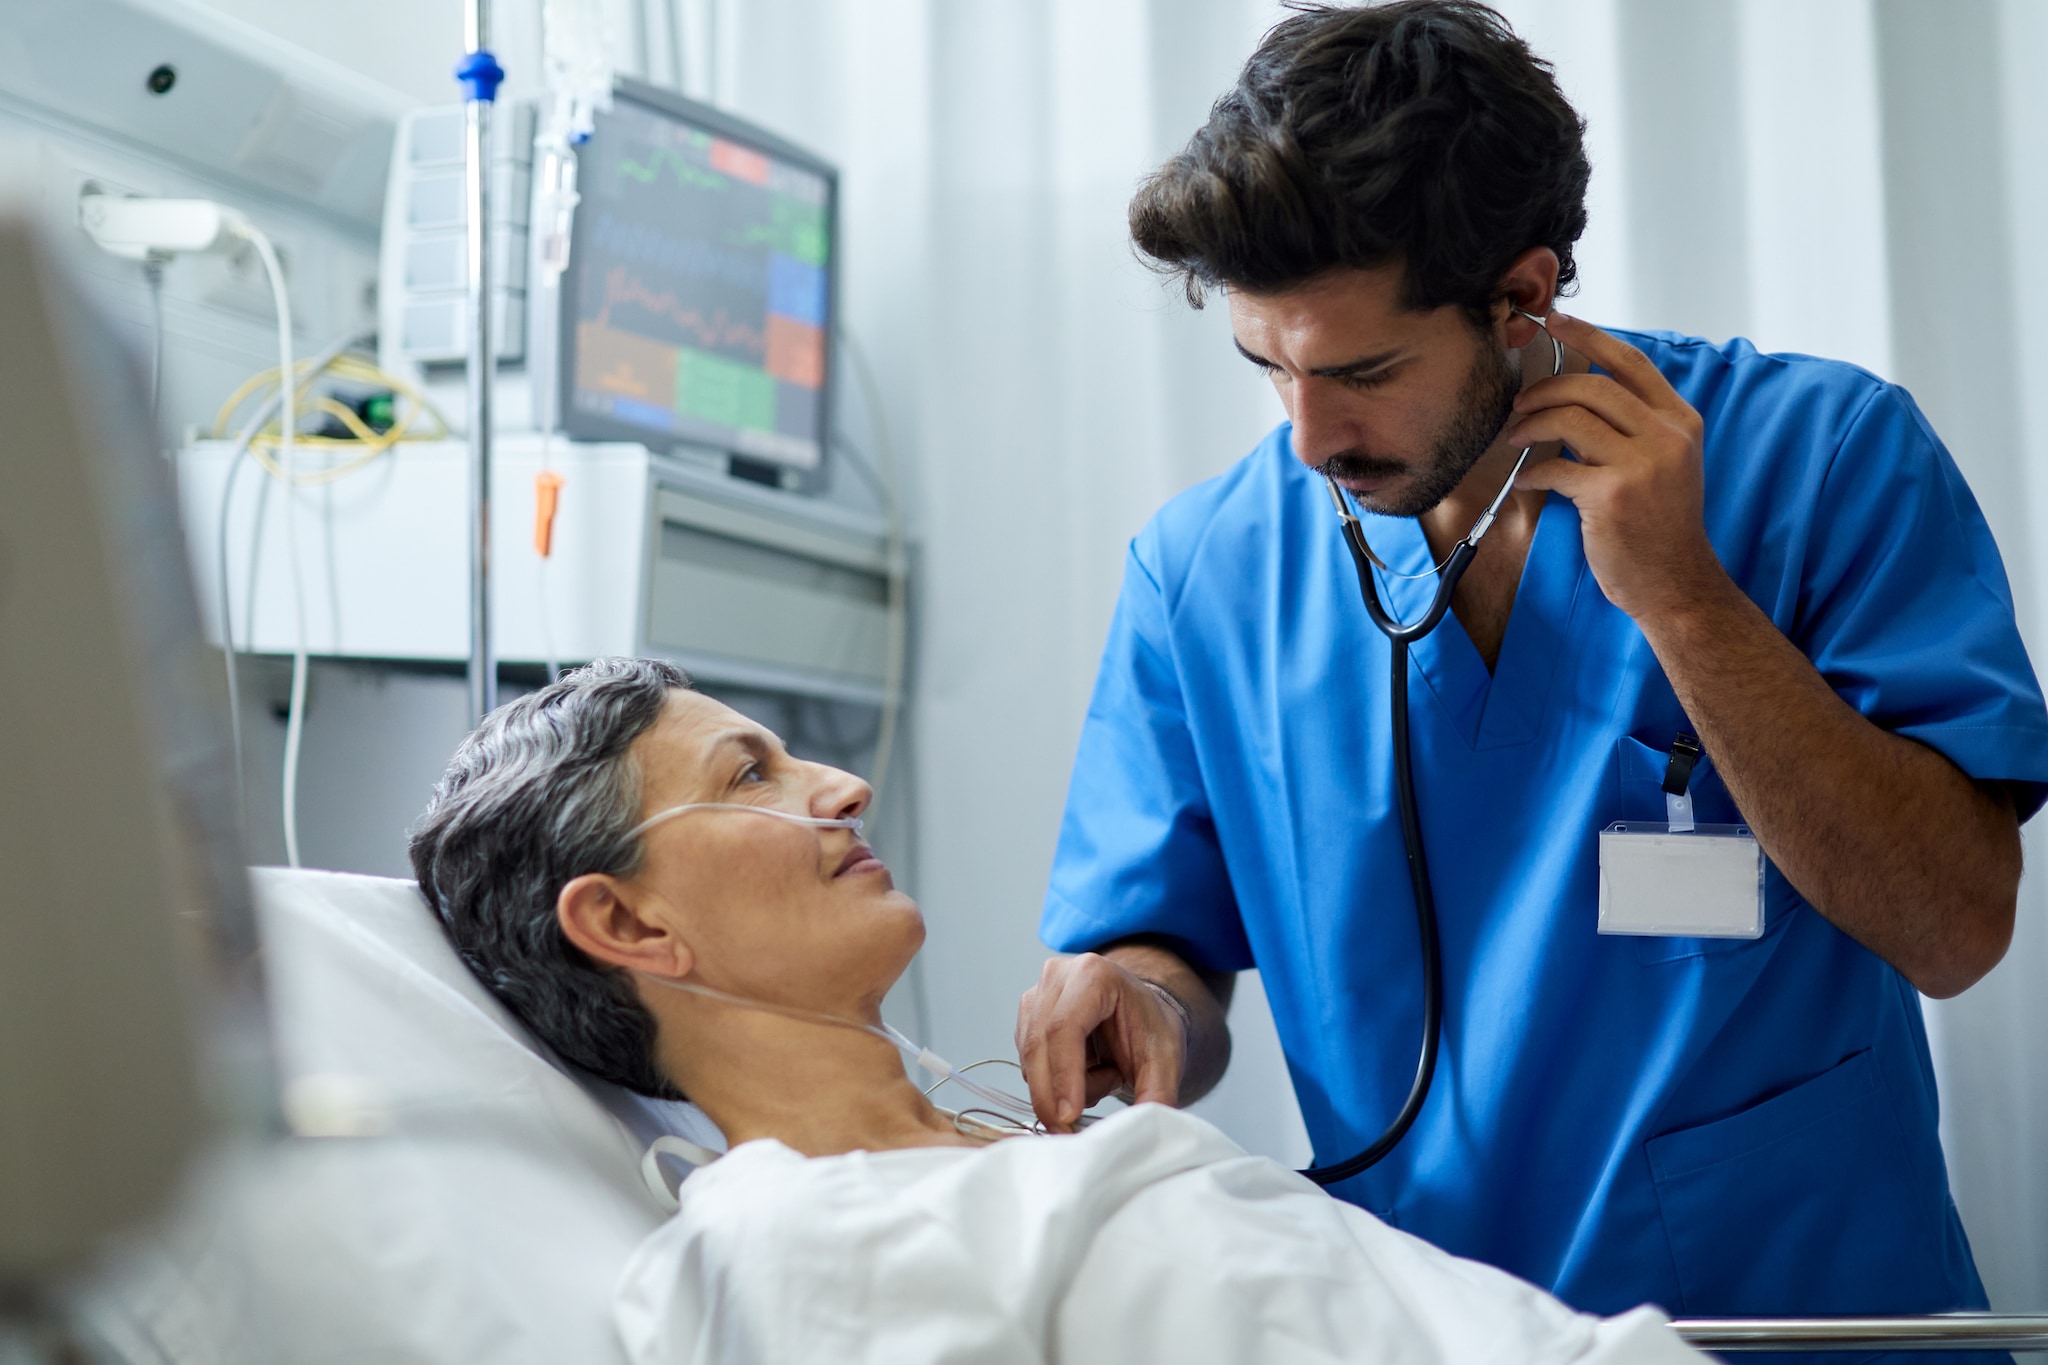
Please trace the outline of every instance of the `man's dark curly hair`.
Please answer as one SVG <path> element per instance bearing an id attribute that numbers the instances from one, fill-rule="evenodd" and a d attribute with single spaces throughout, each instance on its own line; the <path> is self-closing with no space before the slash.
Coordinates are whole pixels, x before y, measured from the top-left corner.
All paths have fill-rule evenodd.
<path id="1" fill-rule="evenodd" d="M 1560 259 L 1560 294 L 1577 277 L 1572 248 L 1584 229 L 1590 167 L 1583 145 L 1584 123 L 1561 94 L 1550 65 L 1534 55 L 1496 11 L 1472 0 L 1402 0 L 1357 8 L 1307 4 L 1271 30 L 1186 148 L 1146 180 L 1129 205 L 1133 243 L 1162 271 L 1179 278 L 1196 308 L 1213 286 L 1273 293 L 1337 268 L 1403 267 L 1402 305 L 1419 311 L 1454 303 L 1478 323 L 1489 316 L 1508 264 L 1529 248 L 1547 245 Z"/>

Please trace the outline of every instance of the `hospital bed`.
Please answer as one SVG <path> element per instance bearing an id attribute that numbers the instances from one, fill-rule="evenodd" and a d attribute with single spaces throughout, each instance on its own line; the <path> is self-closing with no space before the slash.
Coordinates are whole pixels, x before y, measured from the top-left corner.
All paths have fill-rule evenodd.
<path id="1" fill-rule="evenodd" d="M 1737 1352 L 1832 1352 L 1874 1350 L 1903 1351 L 2048 1351 L 2048 1315 L 1952 1314 L 1794 1319 L 1679 1319 L 1672 1326 L 1690 1343 L 1718 1354 Z"/>
<path id="2" fill-rule="evenodd" d="M 342 874 L 262 869 L 253 874 L 288 1117 L 298 1137 L 221 1181 L 234 1191 L 128 1275 L 106 1333 L 127 1359 L 185 1365 L 224 1360 L 434 1362 L 625 1361 L 610 1321 L 613 1285 L 632 1250 L 667 1216 L 664 1203 L 643 1181 L 641 1155 L 663 1133 L 715 1148 L 723 1141 L 694 1106 L 649 1101 L 568 1070 L 553 1059 L 463 968 L 409 881 Z M 1684 1321 L 1677 1326 L 1689 1340 L 1714 1351 L 1874 1349 L 2048 1349 L 2048 1319 L 1960 1315 L 1908 1319 Z M 259 1305 L 272 1330 L 249 1336 L 250 1305 Z M 219 1344 L 236 1336 L 270 1345 L 224 1352 Z M 240 1236 L 217 1236 L 224 1219 Z"/>
<path id="3" fill-rule="evenodd" d="M 650 1101 L 564 1068 L 478 984 L 454 954 L 410 881 L 312 871 L 257 870 L 253 876 L 290 1140 L 225 1155 L 172 1226 L 131 1248 L 91 1319 L 122 1360 L 177 1365 L 379 1361 L 381 1365 L 526 1365 L 537 1360 L 625 1365 L 610 1319 L 612 1288 L 630 1253 L 668 1214 L 641 1174 L 641 1154 L 663 1133 L 719 1149 L 723 1139 L 694 1106 Z"/>

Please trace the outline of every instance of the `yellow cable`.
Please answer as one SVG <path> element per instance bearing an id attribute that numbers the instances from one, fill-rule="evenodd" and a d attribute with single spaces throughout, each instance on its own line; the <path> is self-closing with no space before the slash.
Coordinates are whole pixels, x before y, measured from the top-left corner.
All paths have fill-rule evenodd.
<path id="1" fill-rule="evenodd" d="M 323 373 L 345 382 L 387 389 L 406 401 L 389 429 L 380 433 L 369 427 L 356 412 L 326 394 L 310 403 L 299 400 L 293 406 L 302 413 L 310 409 L 334 418 L 351 434 L 347 438 L 295 435 L 293 445 L 303 454 L 325 453 L 331 458 L 352 451 L 354 456 L 319 468 L 301 468 L 293 482 L 299 486 L 332 483 L 387 455 L 401 441 L 443 439 L 449 433 L 448 423 L 431 402 L 413 386 L 355 355 L 341 354 L 316 373 L 306 361 L 293 366 L 294 395 L 303 394 Z M 277 367 L 254 374 L 231 394 L 217 414 L 214 435 L 224 438 L 236 413 L 252 398 L 275 390 L 282 380 Z M 272 477 L 284 480 L 284 471 L 274 455 L 282 436 L 274 421 L 258 432 L 250 442 L 249 452 Z M 413 428 L 423 413 L 432 421 L 432 430 L 416 434 Z"/>

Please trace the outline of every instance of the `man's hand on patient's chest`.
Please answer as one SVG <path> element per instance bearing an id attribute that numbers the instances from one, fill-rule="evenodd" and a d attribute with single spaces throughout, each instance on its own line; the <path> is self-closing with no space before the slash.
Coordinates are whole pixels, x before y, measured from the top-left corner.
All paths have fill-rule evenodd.
<path id="1" fill-rule="evenodd" d="M 1227 976 L 1212 982 L 1169 949 L 1144 941 L 1129 941 L 1097 952 L 1048 960 L 1037 983 L 1020 1000 L 1015 1042 L 1035 1109 L 1050 1131 L 1071 1132 L 1082 1110 L 1113 1094 L 1131 1102 L 1186 1103 L 1206 1092 L 1220 1076 L 1230 1048 L 1223 1014 L 1230 992 Z"/>

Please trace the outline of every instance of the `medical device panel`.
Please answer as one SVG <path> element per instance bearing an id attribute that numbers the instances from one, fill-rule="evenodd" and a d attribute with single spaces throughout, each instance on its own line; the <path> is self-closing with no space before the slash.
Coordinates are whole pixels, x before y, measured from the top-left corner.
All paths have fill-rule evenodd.
<path id="1" fill-rule="evenodd" d="M 758 685 L 777 685 L 779 673 L 807 679 L 800 692 L 825 688 L 848 699 L 877 699 L 887 664 L 888 566 L 884 543 L 872 535 L 849 535 L 837 527 L 803 524 L 720 505 L 673 488 L 661 488 L 654 496 L 655 530 L 650 548 L 645 627 L 647 645 L 660 655 L 697 660 L 692 671 Z"/>
<path id="2" fill-rule="evenodd" d="M 890 541 L 885 520 L 820 499 L 798 498 L 622 443 L 577 445 L 570 464 L 557 440 L 552 459 L 568 473 L 544 562 L 535 541 L 535 477 L 543 469 L 544 436 L 522 433 L 501 438 L 494 469 L 493 539 L 498 555 L 492 588 L 501 659 L 512 663 L 575 662 L 612 654 L 671 658 L 703 680 L 848 701 L 881 702 L 888 674 Z M 452 663 L 466 657 L 467 566 L 459 531 L 466 513 L 465 450 L 457 441 L 415 441 L 343 480 L 297 487 L 308 646 L 314 656 Z M 209 440 L 185 448 L 178 461 L 180 492 L 208 635 L 218 642 L 224 545 L 228 604 L 237 648 L 253 654 L 289 654 L 298 632 L 281 514 L 282 484 L 246 475 L 229 490 L 235 443 Z"/>
<path id="3" fill-rule="evenodd" d="M 391 158 L 381 259 L 380 340 L 387 365 L 401 359 L 417 366 L 460 366 L 467 356 L 466 307 L 467 276 L 464 113 L 460 105 L 416 110 L 400 119 Z M 491 140 L 492 311 L 495 353 L 502 366 L 524 360 L 527 343 L 528 230 L 536 107 L 531 101 L 505 101 Z"/>
<path id="4" fill-rule="evenodd" d="M 538 105 L 510 100 L 493 135 L 491 237 L 497 432 L 555 431 L 577 442 L 631 442 L 768 486 L 806 493 L 824 492 L 831 433 L 837 174 L 829 164 L 765 131 L 668 91 L 622 78 L 589 139 L 575 150 L 574 207 L 565 269 L 543 262 L 536 234 Z M 420 386 L 449 413 L 461 411 L 461 366 L 466 361 L 462 108 L 454 105 L 408 112 L 394 137 L 380 261 L 380 363 Z"/>

